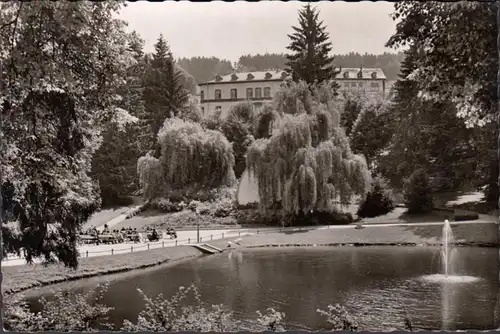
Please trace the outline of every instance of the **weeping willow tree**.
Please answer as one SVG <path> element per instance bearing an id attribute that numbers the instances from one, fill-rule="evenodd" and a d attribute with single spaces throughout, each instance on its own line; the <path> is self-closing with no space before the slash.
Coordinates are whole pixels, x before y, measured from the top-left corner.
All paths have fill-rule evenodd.
<path id="1" fill-rule="evenodd" d="M 166 120 L 158 135 L 158 140 L 160 147 L 160 153 L 158 157 L 148 154 L 138 160 L 138 173 L 145 198 L 150 199 L 158 197 L 192 197 L 200 193 L 226 186 L 231 186 L 236 182 L 233 169 L 234 163 L 234 158 L 232 146 L 222 133 L 217 131 L 204 129 L 200 124 L 178 118 L 173 118 Z"/>
<path id="2" fill-rule="evenodd" d="M 247 152 L 247 164 L 249 171 L 257 178 L 259 187 L 259 199 L 260 212 L 271 213 L 279 208 L 286 213 L 295 215 L 306 214 L 312 211 L 327 212 L 340 211 L 337 203 L 349 204 L 353 195 L 364 195 L 369 190 L 371 179 L 364 156 L 352 154 L 348 139 L 340 123 L 339 102 L 334 100 L 330 87 L 326 84 L 312 87 L 302 83 L 289 83 L 275 97 L 274 105 L 276 113 L 280 115 L 278 126 L 269 138 L 261 138 L 255 141 Z"/>

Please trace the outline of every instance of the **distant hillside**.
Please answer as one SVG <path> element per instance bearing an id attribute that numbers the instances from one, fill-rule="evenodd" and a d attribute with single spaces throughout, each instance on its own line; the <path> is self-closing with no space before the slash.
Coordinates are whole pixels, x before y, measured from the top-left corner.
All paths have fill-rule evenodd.
<path id="1" fill-rule="evenodd" d="M 181 58 L 177 60 L 177 64 L 192 76 L 195 80 L 197 84 L 208 81 L 213 79 L 214 76 L 218 74 L 223 75 L 229 74 L 233 71 L 233 67 L 230 61 L 224 59 L 220 59 L 215 57 L 192 57 L 190 58 Z"/>

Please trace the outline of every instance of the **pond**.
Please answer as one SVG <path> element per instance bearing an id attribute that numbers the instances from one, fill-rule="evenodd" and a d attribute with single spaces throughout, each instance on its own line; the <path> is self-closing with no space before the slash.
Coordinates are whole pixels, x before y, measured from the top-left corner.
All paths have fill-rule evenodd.
<path id="1" fill-rule="evenodd" d="M 196 283 L 204 301 L 210 304 L 223 304 L 235 312 L 239 319 L 256 318 L 256 310 L 265 311 L 269 306 L 286 313 L 285 328 L 289 330 L 320 330 L 329 328 L 325 318 L 316 312 L 317 308 L 326 309 L 328 304 L 341 303 L 359 321 L 361 329 L 374 331 L 379 330 L 403 329 L 405 311 L 411 319 L 415 328 L 428 330 L 437 329 L 455 330 L 468 329 L 484 330 L 495 328 L 495 308 L 498 286 L 497 249 L 467 247 L 457 248 L 457 273 L 477 278 L 472 282 L 459 280 L 447 283 L 423 279 L 441 271 L 439 249 L 419 247 L 340 247 L 336 248 L 304 248 L 235 250 L 195 260 L 113 279 L 104 297 L 105 304 L 115 307 L 111 314 L 111 319 L 118 328 L 126 318 L 135 321 L 144 304 L 136 289 L 140 287 L 148 296 L 155 296 L 160 293 L 170 297 L 181 287 Z M 95 279 L 65 285 L 65 289 L 83 291 L 95 284 Z M 32 307 L 37 307 L 31 295 Z"/>

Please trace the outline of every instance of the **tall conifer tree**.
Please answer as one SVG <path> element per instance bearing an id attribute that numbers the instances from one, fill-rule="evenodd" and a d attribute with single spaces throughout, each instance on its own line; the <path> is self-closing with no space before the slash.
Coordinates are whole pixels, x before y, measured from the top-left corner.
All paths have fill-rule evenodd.
<path id="1" fill-rule="evenodd" d="M 333 65 L 334 58 L 329 55 L 332 49 L 332 45 L 329 39 L 329 34 L 325 31 L 326 27 L 319 19 L 319 12 L 308 3 L 304 8 L 299 11 L 299 27 L 291 27 L 295 32 L 287 36 L 291 39 L 290 45 L 286 48 L 292 52 L 287 55 L 287 71 L 291 74 L 294 81 L 302 80 L 309 84 L 316 82 L 319 83 L 333 79 L 338 72 Z"/>
<path id="2" fill-rule="evenodd" d="M 183 112 L 187 105 L 189 98 L 189 93 L 183 86 L 183 74 L 176 68 L 174 59 L 170 50 L 163 36 L 161 34 L 155 46 L 155 52 L 152 57 L 148 71 L 145 80 L 144 99 L 147 118 L 150 125 L 151 135 L 151 147 L 157 143 L 156 137 L 158 132 L 162 127 L 165 119 L 175 116 Z"/>

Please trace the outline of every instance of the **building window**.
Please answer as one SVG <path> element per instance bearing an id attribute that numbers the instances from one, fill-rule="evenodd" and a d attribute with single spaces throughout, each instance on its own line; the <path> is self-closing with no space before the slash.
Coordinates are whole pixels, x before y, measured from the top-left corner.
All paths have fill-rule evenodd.
<path id="1" fill-rule="evenodd" d="M 344 86 L 347 90 L 349 87 L 349 83 L 345 83 Z"/>
<path id="2" fill-rule="evenodd" d="M 371 85 L 371 87 L 376 89 L 379 88 L 379 83 L 377 82 L 372 82 Z"/>
<path id="3" fill-rule="evenodd" d="M 247 100 L 248 99 L 252 99 L 253 97 L 253 88 L 247 88 L 246 93 Z"/>
<path id="4" fill-rule="evenodd" d="M 271 97 L 271 88 L 269 87 L 265 87 L 264 90 L 264 97 Z"/>
<path id="5" fill-rule="evenodd" d="M 217 106 L 216 105 L 215 110 L 216 115 L 220 115 L 220 114 L 222 110 L 221 106 Z"/>
<path id="6" fill-rule="evenodd" d="M 221 98 L 221 91 L 222 90 L 219 89 L 215 90 L 215 98 L 216 100 L 220 100 Z"/>
<path id="7" fill-rule="evenodd" d="M 204 99 L 204 91 L 201 91 L 200 94 L 201 101 L 205 100 Z"/>
<path id="8" fill-rule="evenodd" d="M 356 82 L 352 82 L 351 85 L 352 89 L 353 88 L 357 87 L 357 83 Z"/>
<path id="9" fill-rule="evenodd" d="M 204 107 L 201 107 L 200 109 L 203 114 L 205 110 L 204 111 Z"/>
<path id="10" fill-rule="evenodd" d="M 237 97 L 237 89 L 231 89 L 230 91 L 230 95 L 231 99 L 236 99 Z"/>
<path id="11" fill-rule="evenodd" d="M 364 83 L 363 82 L 359 82 L 358 85 L 358 87 L 363 87 L 364 85 Z"/>
<path id="12" fill-rule="evenodd" d="M 255 88 L 255 97 L 258 98 L 262 98 L 262 89 L 260 88 Z"/>

